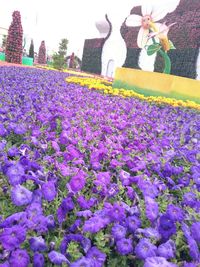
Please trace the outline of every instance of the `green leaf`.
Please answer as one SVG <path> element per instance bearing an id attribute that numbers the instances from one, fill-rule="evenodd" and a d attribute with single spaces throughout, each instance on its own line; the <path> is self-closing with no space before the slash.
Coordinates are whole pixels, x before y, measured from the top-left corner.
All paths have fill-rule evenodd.
<path id="1" fill-rule="evenodd" d="M 171 40 L 169 40 L 170 47 L 170 51 L 172 49 L 176 49 L 176 48 Z"/>
<path id="2" fill-rule="evenodd" d="M 149 45 L 147 49 L 147 55 L 150 56 L 152 55 L 161 49 L 162 46 L 160 44 L 156 43 L 155 44 Z"/>

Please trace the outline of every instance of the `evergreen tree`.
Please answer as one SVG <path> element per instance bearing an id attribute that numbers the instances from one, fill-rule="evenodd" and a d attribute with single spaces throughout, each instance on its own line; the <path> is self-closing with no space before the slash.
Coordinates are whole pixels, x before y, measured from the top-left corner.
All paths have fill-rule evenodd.
<path id="1" fill-rule="evenodd" d="M 65 37 L 64 39 L 61 39 L 61 41 L 59 45 L 59 49 L 58 54 L 61 56 L 66 57 L 67 53 L 67 49 L 68 41 Z"/>
<path id="2" fill-rule="evenodd" d="M 59 44 L 59 48 L 58 53 L 55 53 L 52 58 L 53 58 L 53 67 L 57 69 L 63 69 L 66 65 L 66 60 L 67 50 L 68 40 L 66 39 L 61 39 L 61 42 Z"/>
<path id="3" fill-rule="evenodd" d="M 42 41 L 39 49 L 38 58 L 38 63 L 41 64 L 46 64 L 46 50 L 45 41 Z"/>
<path id="4" fill-rule="evenodd" d="M 8 35 L 6 45 L 5 56 L 6 54 L 6 61 L 9 62 L 21 64 L 22 62 L 22 57 L 23 49 L 22 45 L 23 41 L 23 31 L 21 23 L 21 16 L 19 11 L 14 11 L 12 15 L 13 19 L 8 31 Z"/>
<path id="5" fill-rule="evenodd" d="M 29 57 L 34 58 L 34 44 L 32 39 L 31 42 L 29 50 Z"/>

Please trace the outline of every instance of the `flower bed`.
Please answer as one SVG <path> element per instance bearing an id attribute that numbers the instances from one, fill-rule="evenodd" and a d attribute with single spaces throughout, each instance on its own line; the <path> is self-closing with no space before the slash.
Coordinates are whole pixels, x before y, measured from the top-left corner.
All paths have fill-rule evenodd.
<path id="1" fill-rule="evenodd" d="M 112 87 L 112 82 L 104 79 L 99 78 L 85 77 L 87 78 L 77 77 L 69 77 L 65 80 L 70 83 L 80 84 L 80 85 L 88 87 L 88 89 L 93 89 L 102 91 L 106 94 L 117 95 L 124 97 L 131 97 L 138 98 L 138 99 L 160 105 L 165 104 L 170 105 L 176 107 L 182 107 L 195 109 L 200 110 L 200 105 L 194 102 L 195 101 L 186 100 L 188 101 L 178 100 L 173 98 L 169 98 L 160 96 L 145 96 L 136 92 L 133 90 L 129 90 L 122 88 L 118 88 Z"/>
<path id="2" fill-rule="evenodd" d="M 0 72 L 1 85 L 0 90 L 0 181 L 1 185 L 0 198 L 0 266 L 27 267 L 30 263 L 34 266 L 85 266 L 90 267 L 110 266 L 162 267 L 179 266 L 198 266 L 200 238 L 199 232 L 200 222 L 200 182 L 199 178 L 200 168 L 200 133 L 200 114 L 197 110 L 143 101 L 136 98 L 126 98 L 119 95 L 103 94 L 96 90 L 87 90 L 85 85 L 66 83 L 65 78 L 70 74 L 31 68 L 1 67 Z"/>

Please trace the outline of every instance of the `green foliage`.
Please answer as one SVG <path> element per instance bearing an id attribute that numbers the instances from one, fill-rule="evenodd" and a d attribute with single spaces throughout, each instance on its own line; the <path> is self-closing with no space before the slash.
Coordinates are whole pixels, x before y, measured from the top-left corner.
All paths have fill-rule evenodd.
<path id="1" fill-rule="evenodd" d="M 138 69 L 140 69 L 139 64 L 138 66 L 139 58 L 141 50 L 140 48 L 127 48 L 127 54 L 125 62 L 123 66 L 124 67 Z"/>
<path id="2" fill-rule="evenodd" d="M 162 46 L 158 43 L 154 43 L 156 44 L 149 45 L 147 49 L 147 55 L 150 56 L 157 52 L 161 49 Z"/>
<path id="3" fill-rule="evenodd" d="M 12 147 L 10 146 L 14 145 L 18 147 L 22 144 L 24 143 L 24 137 L 21 135 L 16 134 L 13 132 L 12 132 L 6 137 L 7 143 L 7 147 Z"/>
<path id="4" fill-rule="evenodd" d="M 71 261 L 75 261 L 82 257 L 83 255 L 79 250 L 79 244 L 75 242 L 71 241 L 69 244 L 67 249 L 67 253 L 69 253 L 71 257 Z"/>
<path id="5" fill-rule="evenodd" d="M 99 231 L 95 236 L 95 240 L 94 244 L 103 252 L 107 254 L 111 253 L 110 252 L 110 249 L 108 245 L 109 241 L 109 237 L 105 235 L 103 231 Z"/>
<path id="6" fill-rule="evenodd" d="M 119 256 L 118 254 L 116 258 L 116 254 L 114 257 L 110 257 L 108 261 L 108 265 L 106 266 L 113 267 L 119 266 L 121 267 L 125 267 L 129 266 L 127 263 L 127 257 L 125 256 Z"/>
<path id="7" fill-rule="evenodd" d="M 67 48 L 68 40 L 66 39 L 61 39 L 61 41 L 59 45 L 59 49 L 57 53 L 54 54 L 52 58 L 53 58 L 53 67 L 59 70 L 61 70 L 65 68 L 66 68 L 66 62 Z"/>
<path id="8" fill-rule="evenodd" d="M 65 38 L 60 40 L 62 41 L 59 43 L 59 47 L 58 54 L 61 56 L 66 57 L 67 53 L 67 50 L 68 40 Z"/>
<path id="9" fill-rule="evenodd" d="M 60 55 L 57 53 L 56 53 L 52 56 L 53 62 L 53 66 L 55 69 L 62 70 L 65 66 L 66 68 L 66 63 L 64 57 Z"/>

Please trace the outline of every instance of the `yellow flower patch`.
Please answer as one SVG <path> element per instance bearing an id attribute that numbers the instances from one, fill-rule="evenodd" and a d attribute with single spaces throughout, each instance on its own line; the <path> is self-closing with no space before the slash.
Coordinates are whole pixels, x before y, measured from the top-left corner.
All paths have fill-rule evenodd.
<path id="1" fill-rule="evenodd" d="M 88 77 L 90 78 L 74 77 L 69 77 L 65 80 L 69 83 L 79 84 L 79 85 L 88 87 L 88 89 L 92 89 L 99 90 L 103 91 L 105 94 L 109 94 L 117 96 L 128 97 L 133 97 L 142 100 L 159 104 L 165 104 L 170 105 L 176 107 L 181 106 L 179 107 L 183 107 L 190 108 L 200 110 L 200 105 L 192 101 L 186 101 L 163 97 L 157 97 L 151 96 L 147 97 L 130 90 L 128 90 L 121 88 L 112 88 L 112 82 L 106 80 L 102 78 L 94 78 Z"/>

